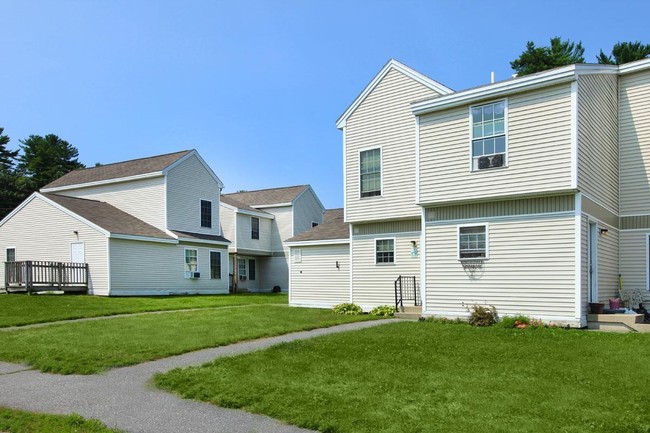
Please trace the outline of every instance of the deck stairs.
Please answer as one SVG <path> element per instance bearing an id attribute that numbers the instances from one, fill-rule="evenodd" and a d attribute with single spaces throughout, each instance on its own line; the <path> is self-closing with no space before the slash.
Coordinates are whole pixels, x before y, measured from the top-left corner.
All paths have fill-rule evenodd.
<path id="1" fill-rule="evenodd" d="M 645 317 L 641 314 L 590 314 L 587 316 L 588 324 L 588 329 L 611 332 L 618 332 L 622 333 L 631 332 L 650 333 L 650 324 L 643 323 Z"/>
<path id="2" fill-rule="evenodd" d="M 402 311 L 396 312 L 395 316 L 399 319 L 415 321 L 418 321 L 422 315 L 422 306 L 405 306 L 401 308 Z"/>

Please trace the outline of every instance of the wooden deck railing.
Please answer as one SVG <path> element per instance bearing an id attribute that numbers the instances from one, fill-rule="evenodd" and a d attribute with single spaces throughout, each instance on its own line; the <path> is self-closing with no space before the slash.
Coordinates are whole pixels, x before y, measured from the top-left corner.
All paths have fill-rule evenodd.
<path id="1" fill-rule="evenodd" d="M 72 263 L 41 261 L 17 261 L 15 262 L 5 262 L 5 289 L 8 293 L 11 290 L 25 290 L 29 293 L 37 291 L 59 290 L 68 291 L 87 291 L 88 287 L 88 263 Z"/>

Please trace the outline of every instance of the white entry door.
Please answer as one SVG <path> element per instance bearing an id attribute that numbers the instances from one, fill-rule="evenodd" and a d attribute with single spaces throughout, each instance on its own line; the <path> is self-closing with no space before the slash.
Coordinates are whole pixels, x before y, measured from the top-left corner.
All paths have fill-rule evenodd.
<path id="1" fill-rule="evenodd" d="M 73 263 L 85 263 L 84 242 L 75 242 L 71 244 L 71 257 L 70 261 Z"/>

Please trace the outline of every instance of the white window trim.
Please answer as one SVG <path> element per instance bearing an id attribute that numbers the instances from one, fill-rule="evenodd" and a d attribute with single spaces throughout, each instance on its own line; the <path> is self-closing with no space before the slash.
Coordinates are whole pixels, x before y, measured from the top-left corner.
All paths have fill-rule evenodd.
<path id="1" fill-rule="evenodd" d="M 488 260 L 490 257 L 490 242 L 489 238 L 490 232 L 489 227 L 489 223 L 485 222 L 486 223 L 476 223 L 458 224 L 456 228 L 456 239 L 457 259 L 458 261 L 473 260 Z M 460 258 L 460 229 L 464 227 L 478 227 L 480 226 L 485 227 L 485 240 L 486 244 L 485 251 L 485 258 Z"/>
<path id="2" fill-rule="evenodd" d="M 261 221 L 259 217 L 251 216 L 250 219 L 250 225 L 251 231 L 250 229 L 251 236 L 251 240 L 258 241 L 260 240 L 261 234 Z M 258 231 L 258 236 L 257 238 L 253 238 L 253 219 L 257 219 L 258 223 L 258 228 L 257 233 Z"/>
<path id="3" fill-rule="evenodd" d="M 376 266 L 392 266 L 397 264 L 397 243 L 395 237 L 386 237 L 382 238 L 374 238 L 374 250 L 373 259 Z M 377 263 L 377 241 L 381 240 L 393 240 L 393 262 L 383 263 Z"/>
<path id="4" fill-rule="evenodd" d="M 374 146 L 372 147 L 362 148 L 358 150 L 357 159 L 357 176 L 359 188 L 358 189 L 358 197 L 362 200 L 366 200 L 383 197 L 384 189 L 384 170 L 383 163 L 384 157 L 383 146 Z M 364 197 L 361 196 L 362 193 L 361 188 L 361 165 L 360 156 L 362 152 L 370 151 L 371 150 L 380 149 L 380 194 L 372 196 Z"/>
<path id="5" fill-rule="evenodd" d="M 209 272 L 209 278 L 211 279 L 218 280 L 222 280 L 223 278 L 223 252 L 218 250 L 208 250 L 208 256 L 209 264 L 208 262 Z M 214 253 L 219 253 L 220 255 L 220 277 L 218 278 L 213 278 L 212 275 L 212 270 L 211 255 L 214 251 Z M 198 255 L 197 257 L 197 262 L 198 260 Z"/>
<path id="6" fill-rule="evenodd" d="M 14 251 L 14 261 L 17 261 L 17 248 L 14 246 L 9 246 L 5 248 L 5 256 L 3 262 L 6 262 L 7 258 L 7 252 L 8 250 L 13 249 Z"/>
<path id="7" fill-rule="evenodd" d="M 293 249 L 292 260 L 293 258 L 293 263 L 301 263 L 302 261 L 302 249 L 298 248 L 297 249 Z"/>
<path id="8" fill-rule="evenodd" d="M 257 262 L 256 259 L 250 258 L 247 260 L 246 267 L 247 265 L 247 277 L 249 281 L 256 281 L 258 272 Z M 250 263 L 251 261 L 255 262 L 255 278 L 251 278 L 250 275 Z"/>
<path id="9" fill-rule="evenodd" d="M 212 229 L 214 225 L 214 220 L 213 216 L 214 204 L 212 200 L 209 200 L 201 198 L 200 200 L 199 198 L 199 227 L 203 229 Z M 210 204 L 210 227 L 206 227 L 202 225 L 202 214 L 201 216 L 202 208 L 202 203 L 203 201 L 211 203 Z"/>
<path id="10" fill-rule="evenodd" d="M 200 269 L 199 252 L 198 248 L 186 248 L 188 247 L 184 248 L 183 259 L 183 267 L 185 278 L 189 279 L 190 278 L 189 273 L 192 272 L 201 272 Z M 186 251 L 191 250 L 196 251 L 196 270 L 194 271 L 190 271 L 186 270 L 187 264 L 186 258 L 187 259 Z"/>
<path id="11" fill-rule="evenodd" d="M 237 276 L 240 281 L 242 281 L 242 275 L 246 281 L 247 279 L 248 281 L 248 258 L 246 257 L 238 257 L 237 260 Z M 240 260 L 244 262 L 244 271 L 243 275 L 240 271 L 239 264 Z"/>
<path id="12" fill-rule="evenodd" d="M 509 123 L 508 119 L 509 109 L 509 102 L 508 98 L 501 99 L 485 102 L 478 104 L 469 106 L 468 110 L 469 126 L 469 172 L 476 173 L 483 172 L 506 168 L 509 166 Z M 502 167 L 497 167 L 486 169 L 473 169 L 473 142 L 474 138 L 473 133 L 472 109 L 476 107 L 480 107 L 500 102 L 504 101 L 504 124 L 505 146 L 504 162 Z"/>

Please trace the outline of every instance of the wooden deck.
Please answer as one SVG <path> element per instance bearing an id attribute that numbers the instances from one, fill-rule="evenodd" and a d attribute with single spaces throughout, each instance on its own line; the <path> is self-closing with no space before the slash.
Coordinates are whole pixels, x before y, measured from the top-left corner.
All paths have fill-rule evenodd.
<path id="1" fill-rule="evenodd" d="M 32 293 L 42 291 L 88 292 L 88 263 L 73 263 L 42 261 L 17 261 L 15 262 L 5 262 L 5 283 L 4 288 L 7 293 L 16 292 L 23 292 Z"/>

